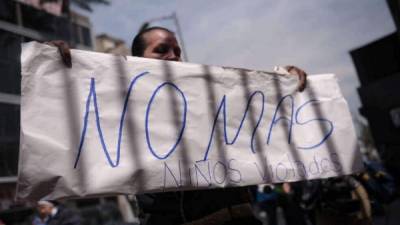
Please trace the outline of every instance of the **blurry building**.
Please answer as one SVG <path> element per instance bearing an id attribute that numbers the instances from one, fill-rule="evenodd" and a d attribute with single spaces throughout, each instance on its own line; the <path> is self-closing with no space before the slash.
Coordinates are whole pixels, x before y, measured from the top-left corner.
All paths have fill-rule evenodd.
<path id="1" fill-rule="evenodd" d="M 130 55 L 130 49 L 128 48 L 123 40 L 113 37 L 107 34 L 101 34 L 96 36 L 96 46 L 95 50 L 99 52 L 115 54 L 116 55 Z"/>
<path id="2" fill-rule="evenodd" d="M 32 213 L 32 208 L 30 203 L 26 202 L 13 202 L 14 198 L 18 167 L 19 134 L 20 120 L 20 59 L 21 43 L 34 40 L 40 42 L 52 40 L 63 40 L 69 43 L 72 47 L 83 49 L 93 49 L 93 45 L 90 22 L 88 18 L 74 12 L 70 12 L 69 8 L 68 1 L 58 0 L 47 1 L 39 0 L 0 0 L 0 72 L 1 76 L 0 89 L 0 218 L 7 224 L 21 224 L 24 219 L 24 215 L 28 215 Z M 11 220 L 11 223 L 6 223 Z"/>
<path id="3" fill-rule="evenodd" d="M 42 42 L 52 40 L 64 40 L 73 48 L 85 50 L 94 50 L 94 43 L 92 33 L 92 26 L 88 17 L 70 10 L 68 0 L 0 0 L 0 73 L 1 77 L 0 88 L 0 219 L 7 224 L 31 224 L 30 217 L 34 211 L 34 202 L 15 202 L 14 200 L 17 178 L 18 164 L 20 114 L 20 84 L 21 80 L 20 69 L 20 62 L 21 42 L 36 41 Z M 78 209 L 84 220 L 82 224 L 124 224 L 120 221 L 131 222 L 137 221 L 132 211 L 136 209 L 133 199 L 129 199 L 125 196 L 113 196 L 109 197 L 74 200 L 63 202 L 71 207 Z M 124 55 L 129 55 L 129 50 L 121 40 L 107 35 L 100 35 L 96 40 L 99 51 L 109 53 Z"/>
<path id="4" fill-rule="evenodd" d="M 387 166 L 397 178 L 400 178 L 400 123 L 400 76 L 400 0 L 387 0 L 390 9 L 397 28 L 396 32 L 390 34 L 357 49 L 351 51 L 351 55 L 357 71 L 361 85 L 358 90 L 362 105 L 359 112 L 368 120 L 374 141 L 382 159 Z"/>
<path id="5" fill-rule="evenodd" d="M 72 47 L 75 48 L 85 50 L 92 50 L 94 49 L 93 42 L 93 38 L 91 30 L 92 25 L 91 24 L 89 18 L 83 15 L 81 15 L 73 11 L 70 11 L 69 16 L 70 21 L 71 25 L 70 27 L 71 37 L 69 41 L 70 41 Z"/>

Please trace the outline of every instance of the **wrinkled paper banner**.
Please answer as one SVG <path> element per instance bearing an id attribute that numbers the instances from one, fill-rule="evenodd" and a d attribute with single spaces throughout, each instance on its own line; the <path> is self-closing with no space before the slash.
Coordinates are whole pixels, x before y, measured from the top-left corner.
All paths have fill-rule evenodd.
<path id="1" fill-rule="evenodd" d="M 123 193 L 127 194 L 224 187 L 331 177 L 360 171 L 362 166 L 355 133 L 348 107 L 340 91 L 336 78 L 332 74 L 309 76 L 307 89 L 301 93 L 296 91 L 298 79 L 294 76 L 247 70 L 131 57 L 126 60 L 122 57 L 78 50 L 72 50 L 73 65 L 71 69 L 64 66 L 56 48 L 33 42 L 23 45 L 22 57 L 21 139 L 17 198 L 50 199 L 106 195 Z"/>

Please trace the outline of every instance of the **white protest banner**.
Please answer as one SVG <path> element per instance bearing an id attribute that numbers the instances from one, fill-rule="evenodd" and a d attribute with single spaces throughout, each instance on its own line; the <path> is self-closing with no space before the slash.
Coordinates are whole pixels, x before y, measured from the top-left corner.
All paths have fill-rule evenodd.
<path id="1" fill-rule="evenodd" d="M 73 68 L 66 68 L 62 63 L 57 49 L 37 43 L 24 44 L 21 58 L 22 64 L 21 138 L 17 197 L 34 199 L 96 196 L 123 193 L 128 194 L 250 185 L 262 183 L 281 182 L 330 177 L 358 171 L 363 168 L 350 113 L 333 74 L 309 76 L 307 89 L 301 93 L 296 91 L 298 81 L 295 76 L 248 70 L 130 57 L 126 61 L 123 57 L 84 51 L 72 50 Z"/>

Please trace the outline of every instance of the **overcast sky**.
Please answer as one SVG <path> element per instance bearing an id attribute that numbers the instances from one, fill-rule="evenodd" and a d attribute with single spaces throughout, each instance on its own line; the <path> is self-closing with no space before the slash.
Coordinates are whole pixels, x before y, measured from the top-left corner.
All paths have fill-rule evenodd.
<path id="1" fill-rule="evenodd" d="M 325 73 L 335 73 L 338 77 L 343 94 L 349 102 L 352 113 L 357 113 L 360 104 L 356 89 L 360 85 L 350 56 L 349 51 L 377 39 L 394 31 L 395 27 L 385 0 L 303 0 L 299 1 L 291 0 L 145 0 L 112 0 L 112 4 L 108 6 L 99 5 L 93 7 L 95 12 L 89 13 L 95 34 L 106 33 L 124 40 L 130 45 L 133 37 L 143 22 L 158 17 L 168 15 L 173 12 L 177 13 L 181 26 L 184 40 L 190 62 L 203 64 L 228 66 L 271 71 L 274 65 L 295 65 L 303 69 L 310 74 Z M 161 25 L 176 31 L 173 21 L 168 21 L 157 22 L 153 25 Z"/>

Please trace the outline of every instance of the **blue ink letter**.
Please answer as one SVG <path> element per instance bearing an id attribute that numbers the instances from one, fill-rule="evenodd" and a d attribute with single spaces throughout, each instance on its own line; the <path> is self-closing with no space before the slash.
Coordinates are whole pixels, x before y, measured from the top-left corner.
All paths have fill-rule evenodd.
<path id="1" fill-rule="evenodd" d="M 183 132 L 185 128 L 186 122 L 187 106 L 187 102 L 184 93 L 174 84 L 170 82 L 164 82 L 164 83 L 157 87 L 150 99 L 148 106 L 146 111 L 145 126 L 146 139 L 148 147 L 153 156 L 157 158 L 158 159 L 164 159 L 168 158 L 171 153 L 175 150 L 181 139 L 183 135 Z M 153 148 L 150 141 L 149 126 L 149 117 L 151 106 L 156 95 L 161 89 L 162 88 L 167 85 L 173 87 L 174 89 L 178 91 L 182 98 L 184 103 L 184 111 L 182 121 L 182 126 L 180 131 L 179 132 L 178 137 L 174 145 L 169 149 L 167 153 L 163 156 L 158 155 Z"/>
<path id="2" fill-rule="evenodd" d="M 111 167 L 116 167 L 119 165 L 120 157 L 120 150 L 122 135 L 123 128 L 125 116 L 127 109 L 130 95 L 133 89 L 133 85 L 135 84 L 137 80 L 147 74 L 149 72 L 143 72 L 132 79 L 132 80 L 129 86 L 127 94 L 125 98 L 122 114 L 120 118 L 120 124 L 118 132 L 117 154 L 115 164 L 109 154 L 103 135 L 100 122 L 100 116 L 95 87 L 95 79 L 91 77 L 90 89 L 89 94 L 86 101 L 86 107 L 84 119 L 84 123 L 81 135 L 79 147 L 77 156 L 74 164 L 74 168 L 76 168 L 81 154 L 86 134 L 89 115 L 90 105 L 92 97 L 95 111 L 96 122 L 98 134 L 100 139 L 103 151 L 106 156 L 107 160 Z"/>

